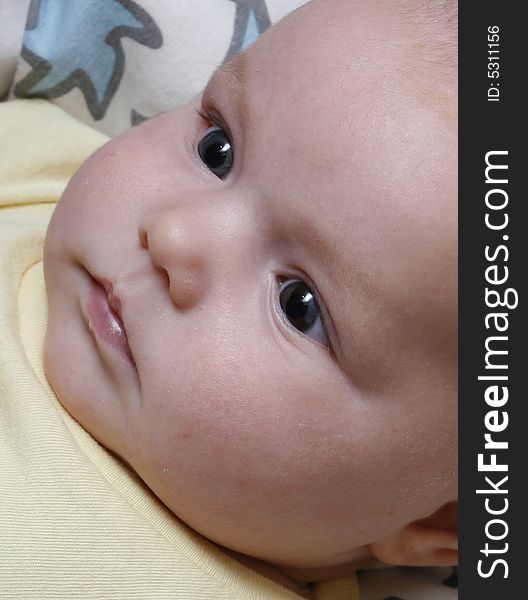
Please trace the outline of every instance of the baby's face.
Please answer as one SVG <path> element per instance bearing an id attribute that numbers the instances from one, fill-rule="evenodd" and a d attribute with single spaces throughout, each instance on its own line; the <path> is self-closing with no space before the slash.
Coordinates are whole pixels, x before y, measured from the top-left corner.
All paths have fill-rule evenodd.
<path id="1" fill-rule="evenodd" d="M 356 19 L 334 19 L 328 28 L 316 5 L 300 11 L 264 36 L 251 50 L 217 72 L 201 99 L 148 122 L 103 147 L 83 165 L 69 185 L 53 217 L 45 249 L 45 272 L 50 306 L 45 365 L 51 382 L 66 409 L 102 444 L 122 457 L 172 511 L 203 535 L 235 550 L 277 563 L 303 567 L 339 564 L 350 560 L 357 549 L 456 498 L 456 106 L 454 92 L 430 74 L 425 82 L 405 67 L 413 51 L 378 14 L 371 16 L 367 5 Z"/>

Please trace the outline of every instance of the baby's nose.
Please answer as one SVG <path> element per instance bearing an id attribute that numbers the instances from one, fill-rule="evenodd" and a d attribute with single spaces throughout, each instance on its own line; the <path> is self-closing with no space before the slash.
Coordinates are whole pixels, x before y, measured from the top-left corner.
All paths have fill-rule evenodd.
<path id="1" fill-rule="evenodd" d="M 171 209 L 149 216 L 140 224 L 138 233 L 141 244 L 149 253 L 153 264 L 164 272 L 168 279 L 169 293 L 176 306 L 181 309 L 188 309 L 197 304 L 207 291 L 210 267 L 208 257 L 210 248 L 206 233 L 198 226 L 191 212 L 181 208 Z"/>

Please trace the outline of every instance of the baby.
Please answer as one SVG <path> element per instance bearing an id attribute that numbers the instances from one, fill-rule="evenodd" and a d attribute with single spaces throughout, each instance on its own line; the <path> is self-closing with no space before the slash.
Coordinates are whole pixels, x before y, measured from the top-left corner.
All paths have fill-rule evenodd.
<path id="1" fill-rule="evenodd" d="M 45 372 L 64 408 L 100 443 L 127 463 L 170 510 L 195 530 L 256 568 L 269 569 L 278 580 L 317 581 L 343 576 L 375 560 L 398 565 L 453 565 L 457 559 L 457 134 L 455 9 L 450 1 L 317 0 L 297 10 L 214 74 L 202 96 L 185 106 L 147 122 L 100 148 L 73 177 L 54 213 L 43 252 L 50 315 L 45 346 Z"/>

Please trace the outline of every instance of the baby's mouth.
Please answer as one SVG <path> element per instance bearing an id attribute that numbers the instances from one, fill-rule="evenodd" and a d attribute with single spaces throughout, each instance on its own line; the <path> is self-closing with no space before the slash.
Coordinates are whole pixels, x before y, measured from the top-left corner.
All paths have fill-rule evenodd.
<path id="1" fill-rule="evenodd" d="M 113 292 L 112 284 L 104 279 L 91 276 L 91 286 L 87 308 L 89 327 L 93 334 L 100 340 L 109 344 L 130 362 L 137 372 L 137 369 L 128 341 L 125 327 L 122 318 L 122 307 L 120 301 Z"/>
<path id="2" fill-rule="evenodd" d="M 119 299 L 114 295 L 113 290 L 112 284 L 104 279 L 100 279 L 99 281 L 95 280 L 100 286 L 104 288 L 107 296 L 109 306 L 115 317 L 122 327 L 124 332 L 124 326 L 122 322 L 122 312 L 121 303 Z"/>

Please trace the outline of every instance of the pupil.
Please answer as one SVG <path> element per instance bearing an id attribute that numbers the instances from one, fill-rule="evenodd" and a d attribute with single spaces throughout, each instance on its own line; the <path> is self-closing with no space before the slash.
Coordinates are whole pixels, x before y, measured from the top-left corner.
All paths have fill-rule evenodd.
<path id="1" fill-rule="evenodd" d="M 224 162 L 226 158 L 227 153 L 230 147 L 229 143 L 225 142 L 224 143 L 216 142 L 210 145 L 205 154 L 205 159 L 208 165 L 212 168 L 217 168 L 221 166 Z"/>
<path id="2" fill-rule="evenodd" d="M 292 324 L 298 329 L 303 332 L 311 328 L 319 314 L 316 303 L 312 293 L 304 283 L 300 282 L 293 282 L 285 287 L 280 299 L 282 308 Z"/>
<path id="3" fill-rule="evenodd" d="M 228 137 L 222 129 L 215 128 L 206 135 L 200 142 L 197 149 L 201 159 L 208 168 L 218 177 L 222 179 L 228 176 L 233 164 L 233 153 L 232 146 Z"/>

